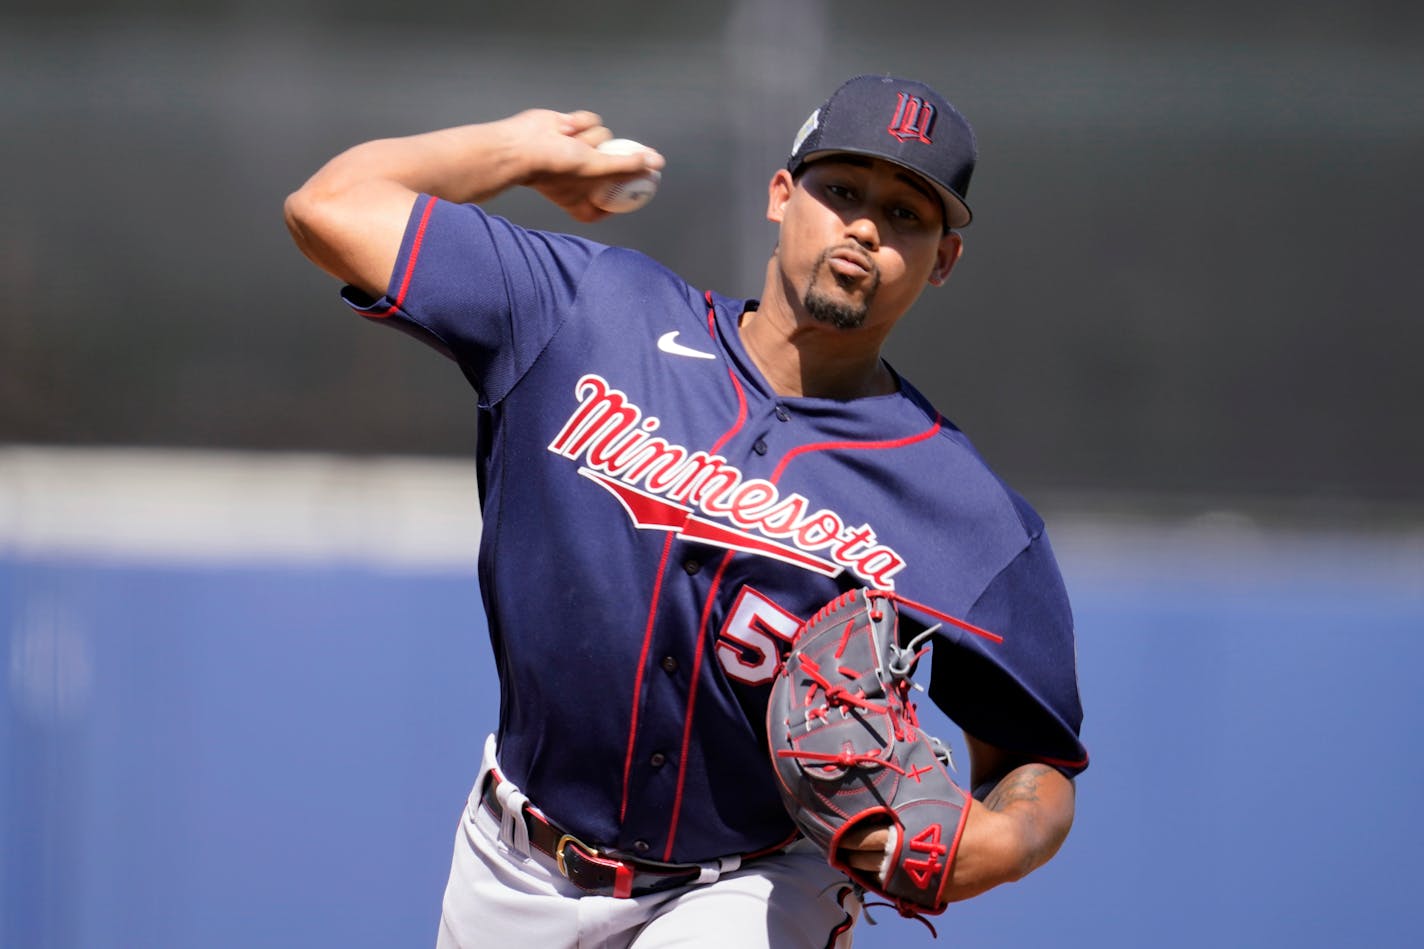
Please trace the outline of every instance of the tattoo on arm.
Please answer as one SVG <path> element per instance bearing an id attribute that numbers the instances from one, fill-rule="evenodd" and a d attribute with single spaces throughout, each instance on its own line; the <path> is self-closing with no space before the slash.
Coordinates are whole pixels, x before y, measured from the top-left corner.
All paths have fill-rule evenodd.
<path id="1" fill-rule="evenodd" d="M 1015 878 L 1020 878 L 1049 860 L 1064 842 L 1072 823 L 1072 785 L 1070 780 L 1066 797 L 1060 789 L 1057 772 L 1049 766 L 1033 762 L 1011 770 L 995 784 L 986 781 L 980 788 L 985 794 L 981 799 L 988 809 L 998 812 L 1012 811 L 1016 817 L 1020 835 L 1018 852 L 1021 862 Z"/>
<path id="2" fill-rule="evenodd" d="M 989 791 L 983 799 L 986 806 L 998 812 L 1013 803 L 1037 803 L 1039 799 L 1039 783 L 1042 776 L 1052 770 L 1048 766 L 1035 764 L 1019 768 L 1009 774 Z"/>

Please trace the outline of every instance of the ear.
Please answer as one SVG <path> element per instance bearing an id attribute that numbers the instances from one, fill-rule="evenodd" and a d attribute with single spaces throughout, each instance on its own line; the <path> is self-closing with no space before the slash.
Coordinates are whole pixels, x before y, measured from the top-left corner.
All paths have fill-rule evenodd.
<path id="1" fill-rule="evenodd" d="M 771 222 L 780 223 L 783 219 L 786 206 L 795 187 L 791 174 L 784 169 L 780 169 L 771 178 L 768 189 L 768 199 L 767 220 Z"/>
<path id="2" fill-rule="evenodd" d="M 938 287 L 945 283 L 951 271 L 963 253 L 963 240 L 956 231 L 949 231 L 942 237 L 937 252 L 935 266 L 929 278 L 929 284 Z"/>

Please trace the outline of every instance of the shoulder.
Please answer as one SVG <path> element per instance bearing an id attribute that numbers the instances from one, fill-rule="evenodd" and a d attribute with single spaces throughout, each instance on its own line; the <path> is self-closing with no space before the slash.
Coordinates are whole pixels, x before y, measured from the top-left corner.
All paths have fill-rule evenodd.
<path id="1" fill-rule="evenodd" d="M 644 252 L 623 246 L 593 244 L 597 251 L 590 269 L 591 274 L 595 274 L 605 279 L 637 282 L 643 286 L 643 295 L 675 288 L 678 293 L 695 292 L 687 281 L 670 268 Z"/>
<path id="2" fill-rule="evenodd" d="M 929 448 L 938 454 L 937 462 L 953 472 L 960 486 L 971 488 L 980 501 L 979 510 L 1019 526 L 1025 545 L 1039 538 L 1044 530 L 1044 521 L 1028 500 L 1005 481 L 977 448 L 967 433 L 937 409 L 929 399 L 909 381 L 900 376 L 901 393 L 908 410 L 938 426 Z"/>
<path id="3" fill-rule="evenodd" d="M 455 203 L 422 194 L 412 210 L 408 238 L 417 251 L 430 242 L 484 242 L 490 244 L 497 253 L 509 256 L 543 254 L 574 257 L 585 260 L 596 258 L 609 249 L 608 245 L 582 236 L 561 232 L 526 227 L 473 203 Z"/>
<path id="4" fill-rule="evenodd" d="M 617 294 L 626 303 L 666 300 L 666 294 L 702 296 L 671 269 L 640 250 L 605 243 L 583 235 L 523 226 L 473 204 L 458 204 L 422 197 L 431 207 L 418 204 L 412 216 L 412 241 L 419 252 L 419 244 L 437 245 L 444 249 L 435 252 L 448 271 L 479 272 L 481 260 L 503 272 L 505 284 L 511 288 L 552 282 L 567 287 L 573 303 L 580 297 L 601 298 L 603 294 Z"/>

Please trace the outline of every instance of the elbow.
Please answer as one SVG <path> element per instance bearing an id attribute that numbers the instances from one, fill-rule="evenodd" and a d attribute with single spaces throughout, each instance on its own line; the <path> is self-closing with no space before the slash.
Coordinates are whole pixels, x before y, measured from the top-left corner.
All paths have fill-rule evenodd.
<path id="1" fill-rule="evenodd" d="M 316 236 L 319 232 L 323 203 L 315 188 L 309 183 L 288 195 L 283 204 L 284 219 L 289 233 L 296 244 L 306 256 L 311 257 L 317 244 Z"/>
<path id="2" fill-rule="evenodd" d="M 289 194 L 283 204 L 283 210 L 285 222 L 289 231 L 296 240 L 303 231 L 303 222 L 309 213 L 307 197 L 305 193 L 305 187 Z"/>
<path id="3" fill-rule="evenodd" d="M 283 205 L 284 222 L 299 251 L 310 261 L 329 274 L 377 296 L 383 290 L 398 251 L 414 195 L 396 182 L 356 175 L 329 164 L 286 198 Z"/>
<path id="4" fill-rule="evenodd" d="M 344 228 L 350 226 L 352 214 L 359 212 L 375 179 L 373 174 L 359 158 L 366 146 L 358 146 L 336 157 L 320 168 L 297 189 L 286 197 L 283 208 L 286 225 L 293 238 L 305 252 L 329 239 L 340 236 Z"/>
<path id="5" fill-rule="evenodd" d="M 326 272 L 349 282 L 351 278 L 342 264 L 343 256 L 341 252 L 350 223 L 344 219 L 343 195 L 323 185 L 317 177 L 287 196 L 283 205 L 283 215 L 288 232 L 300 252 L 310 261 Z"/>

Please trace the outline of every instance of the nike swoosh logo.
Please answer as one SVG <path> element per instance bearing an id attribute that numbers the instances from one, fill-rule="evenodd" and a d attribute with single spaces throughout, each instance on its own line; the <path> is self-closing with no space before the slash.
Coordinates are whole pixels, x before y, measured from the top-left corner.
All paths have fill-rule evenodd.
<path id="1" fill-rule="evenodd" d="M 657 342 L 658 349 L 669 354 L 702 359 L 716 359 L 715 354 L 701 351 L 685 346 L 676 341 L 680 331 L 671 331 L 662 335 Z"/>

